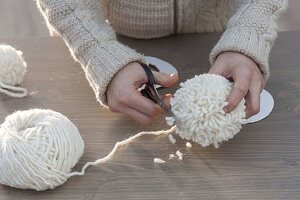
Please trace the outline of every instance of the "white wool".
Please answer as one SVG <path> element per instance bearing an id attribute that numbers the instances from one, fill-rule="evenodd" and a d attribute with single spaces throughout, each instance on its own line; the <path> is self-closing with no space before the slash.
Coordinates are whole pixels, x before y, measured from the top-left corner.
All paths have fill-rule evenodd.
<path id="1" fill-rule="evenodd" d="M 154 158 L 154 163 L 162 164 L 166 162 L 165 161 L 159 158 Z"/>
<path id="2" fill-rule="evenodd" d="M 63 184 L 67 179 L 72 168 L 78 161 L 83 153 L 84 143 L 77 129 L 71 121 L 61 114 L 50 110 L 46 110 L 34 109 L 35 110 L 19 111 L 14 113 L 6 118 L 4 123 L 1 125 L 0 134 L 0 183 L 6 185 L 18 188 L 39 190 L 52 189 L 59 185 Z"/>
<path id="3" fill-rule="evenodd" d="M 23 88 L 19 87 L 13 87 L 16 85 L 20 84 L 22 81 L 26 72 L 26 64 L 22 56 L 22 52 L 17 50 L 12 47 L 8 45 L 0 45 L 0 92 L 1 92 L 13 97 L 23 97 L 27 95 L 27 90 Z"/>
<path id="4" fill-rule="evenodd" d="M 186 142 L 186 147 L 191 148 L 192 148 L 192 144 L 190 142 Z"/>
<path id="5" fill-rule="evenodd" d="M 168 136 L 171 143 L 174 144 L 176 143 L 176 139 L 174 138 L 172 134 L 168 134 L 170 135 Z"/>
<path id="6" fill-rule="evenodd" d="M 166 119 L 167 124 L 171 126 L 175 124 L 176 123 L 174 118 L 172 117 L 168 117 L 164 118 Z"/>
<path id="7" fill-rule="evenodd" d="M 226 100 L 232 88 L 233 84 L 222 76 L 209 74 L 203 74 L 190 79 L 185 82 L 180 84 L 181 88 L 177 90 L 170 102 L 172 110 L 181 123 L 181 130 L 176 127 L 176 133 L 180 135 L 182 138 L 196 142 L 205 147 L 212 144 L 217 148 L 219 144 L 232 138 L 235 134 L 239 132 L 242 127 L 241 124 L 245 117 L 245 100 L 243 99 L 233 111 L 229 113 L 225 113 L 223 110 L 227 104 Z M 174 125 L 174 119 L 169 117 L 165 119 L 169 125 Z"/>
<path id="8" fill-rule="evenodd" d="M 116 143 L 113 149 L 108 155 L 93 162 L 86 163 L 80 172 L 71 172 L 71 170 L 76 164 L 82 155 L 84 148 L 84 143 L 79 132 L 73 123 L 67 118 L 61 114 L 50 110 L 35 109 L 24 111 L 18 111 L 6 117 L 5 121 L 0 128 L 0 184 L 23 189 L 33 189 L 39 191 L 48 189 L 52 189 L 66 182 L 68 178 L 73 176 L 84 175 L 87 167 L 100 164 L 105 162 L 112 158 L 119 148 L 124 145 L 129 144 L 137 138 L 144 135 L 156 135 L 169 134 L 175 130 L 175 127 L 165 131 L 145 132 L 141 132 L 125 140 Z"/>
<path id="9" fill-rule="evenodd" d="M 183 160 L 183 154 L 178 150 L 177 152 L 176 150 L 176 155 L 177 155 L 179 160 Z"/>
<path id="10" fill-rule="evenodd" d="M 175 157 L 175 155 L 174 154 L 170 154 L 169 157 L 169 159 L 174 159 Z"/>

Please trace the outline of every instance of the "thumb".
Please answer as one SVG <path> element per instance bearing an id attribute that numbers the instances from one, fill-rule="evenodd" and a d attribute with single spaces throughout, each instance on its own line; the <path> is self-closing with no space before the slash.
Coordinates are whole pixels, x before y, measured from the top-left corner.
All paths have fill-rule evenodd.
<path id="1" fill-rule="evenodd" d="M 170 87 L 174 85 L 178 82 L 179 78 L 178 74 L 171 74 L 171 75 L 169 74 L 158 72 L 153 71 L 154 78 L 156 83 L 164 87 Z"/>

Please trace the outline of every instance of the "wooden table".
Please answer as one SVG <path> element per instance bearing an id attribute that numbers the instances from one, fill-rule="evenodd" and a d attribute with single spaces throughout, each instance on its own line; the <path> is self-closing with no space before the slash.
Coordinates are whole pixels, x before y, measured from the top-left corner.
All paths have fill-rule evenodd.
<path id="1" fill-rule="evenodd" d="M 20 190 L 0 185 L 0 200 L 37 199 L 83 199 L 87 200 L 102 199 L 239 199 L 300 199 L 300 56 L 300 32 L 287 32 L 280 34 L 271 56 L 271 65 L 272 75 L 266 87 L 273 95 L 275 100 L 275 107 L 273 113 L 266 119 L 258 123 L 244 126 L 242 130 L 235 138 L 224 144 L 218 149 L 210 148 L 202 148 L 194 143 L 192 150 L 185 148 L 185 142 L 177 137 L 178 142 L 174 145 L 169 142 L 167 136 L 155 137 L 144 137 L 137 140 L 132 144 L 122 148 L 112 160 L 102 166 L 88 168 L 86 176 L 70 178 L 68 182 L 54 190 L 39 192 L 28 190 Z M 29 89 L 30 95 L 23 99 L 14 99 L 0 94 L 0 122 L 4 121 L 5 116 L 18 109 L 43 108 L 52 109 L 62 113 L 71 119 L 79 129 L 85 142 L 85 152 L 75 170 L 79 170 L 84 163 L 106 155 L 116 142 L 143 130 L 159 130 L 168 128 L 162 117 L 151 125 L 144 127 L 120 114 L 114 114 L 101 108 L 95 100 L 94 95 L 86 80 L 79 64 L 74 62 L 63 42 L 58 38 L 2 38 L 0 41 L 13 45 L 24 52 L 25 58 L 28 64 L 28 72 L 22 85 Z M 125 43 L 137 49 L 147 55 L 157 56 L 170 62 L 178 68 L 182 82 L 196 74 L 207 72 L 209 64 L 208 55 L 210 50 L 219 38 L 219 34 L 202 34 L 198 35 L 184 35 L 154 40 L 134 40 L 126 38 L 119 38 Z M 168 155 L 179 149 L 187 154 L 183 162 L 175 161 L 168 161 Z M 159 157 L 167 160 L 166 164 L 153 164 L 153 157 Z M 169 90 L 163 89 L 161 93 L 174 92 L 176 88 Z"/>

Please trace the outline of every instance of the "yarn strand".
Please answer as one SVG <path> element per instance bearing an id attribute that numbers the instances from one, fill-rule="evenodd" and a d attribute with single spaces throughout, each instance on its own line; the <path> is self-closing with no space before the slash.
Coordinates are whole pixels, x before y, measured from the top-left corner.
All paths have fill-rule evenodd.
<path id="1" fill-rule="evenodd" d="M 85 144 L 76 126 L 65 116 L 60 113 L 51 110 L 43 109 L 32 109 L 24 111 L 18 111 L 6 117 L 4 122 L 0 125 L 0 184 L 23 189 L 32 189 L 40 191 L 51 189 L 63 184 L 71 177 L 84 175 L 86 170 L 90 166 L 97 165 L 105 162 L 112 158 L 119 150 L 119 148 L 134 141 L 135 139 L 144 135 L 152 135 L 157 136 L 170 133 L 175 131 L 175 126 L 168 130 L 140 132 L 130 137 L 116 143 L 110 152 L 105 157 L 97 159 L 92 162 L 85 162 L 83 167 L 77 171 L 72 170 L 83 155 Z"/>
<path id="2" fill-rule="evenodd" d="M 90 166 L 93 166 L 98 165 L 107 161 L 111 159 L 117 151 L 119 148 L 132 142 L 137 138 L 146 135 L 152 135 L 157 136 L 167 134 L 169 134 L 175 131 L 176 127 L 177 126 L 174 126 L 167 130 L 157 131 L 153 131 L 145 132 L 147 131 L 137 133 L 137 134 L 126 139 L 122 141 L 117 142 L 114 147 L 108 155 L 95 161 L 91 162 L 87 162 L 83 167 L 81 171 L 82 172 L 73 172 L 69 174 L 69 177 L 76 176 L 81 176 L 85 174 L 85 170 Z"/>
<path id="3" fill-rule="evenodd" d="M 20 87 L 11 86 L 4 83 L 0 81 L 0 92 L 5 94 L 11 97 L 22 98 L 26 96 L 27 96 L 27 89 Z"/>

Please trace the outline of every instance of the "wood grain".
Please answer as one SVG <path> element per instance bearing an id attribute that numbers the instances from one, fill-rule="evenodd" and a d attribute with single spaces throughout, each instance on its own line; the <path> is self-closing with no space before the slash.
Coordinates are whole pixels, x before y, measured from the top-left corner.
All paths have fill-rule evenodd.
<path id="1" fill-rule="evenodd" d="M 27 37 L 32 36 L 49 36 L 49 34 L 46 26 L 42 16 L 38 10 L 36 5 L 35 0 L 0 0 L 0 37 Z"/>
<path id="2" fill-rule="evenodd" d="M 201 148 L 194 143 L 192 150 L 185 148 L 184 142 L 176 136 L 178 143 L 172 145 L 166 136 L 158 137 L 144 137 L 135 141 L 132 145 L 122 148 L 113 159 L 104 165 L 88 168 L 86 176 L 70 178 L 66 184 L 51 191 L 39 192 L 11 188 L 4 186 L 0 186 L 0 200 L 41 199 L 51 200 L 56 199 L 83 199 L 87 200 L 108 199 L 228 199 L 300 199 L 300 96 L 300 47 L 298 43 L 300 36 L 300 32 L 287 32 L 279 35 L 270 59 L 272 75 L 266 87 L 273 95 L 275 100 L 275 107 L 273 113 L 266 119 L 261 122 L 244 126 L 241 132 L 233 139 L 223 144 L 219 149 L 209 148 Z M 19 109 L 42 108 L 52 109 L 62 113 L 71 119 L 79 129 L 85 142 L 85 152 L 79 164 L 73 170 L 79 170 L 84 163 L 106 155 L 116 142 L 143 130 L 158 130 L 167 128 L 162 117 L 149 126 L 144 127 L 120 114 L 114 114 L 100 107 L 95 100 L 94 95 L 87 82 L 79 64 L 73 61 L 66 47 L 60 39 L 43 37 L 30 39 L 18 38 L 0 38 L 5 42 L 13 45 L 24 52 L 25 59 L 28 63 L 28 72 L 22 85 L 29 89 L 30 95 L 23 99 L 14 99 L 0 94 L 0 122 L 4 121 L 5 116 Z M 182 81 L 200 73 L 207 72 L 209 66 L 208 57 L 210 50 L 219 38 L 219 34 L 200 34 L 175 36 L 154 40 L 136 40 L 120 37 L 121 41 L 145 54 L 159 57 L 168 61 L 177 67 Z M 153 157 L 159 157 L 167 160 L 169 154 L 174 152 L 178 149 L 187 154 L 183 162 L 169 161 L 163 165 L 153 164 Z M 174 92 L 177 88 L 163 89 L 160 93 Z"/>

